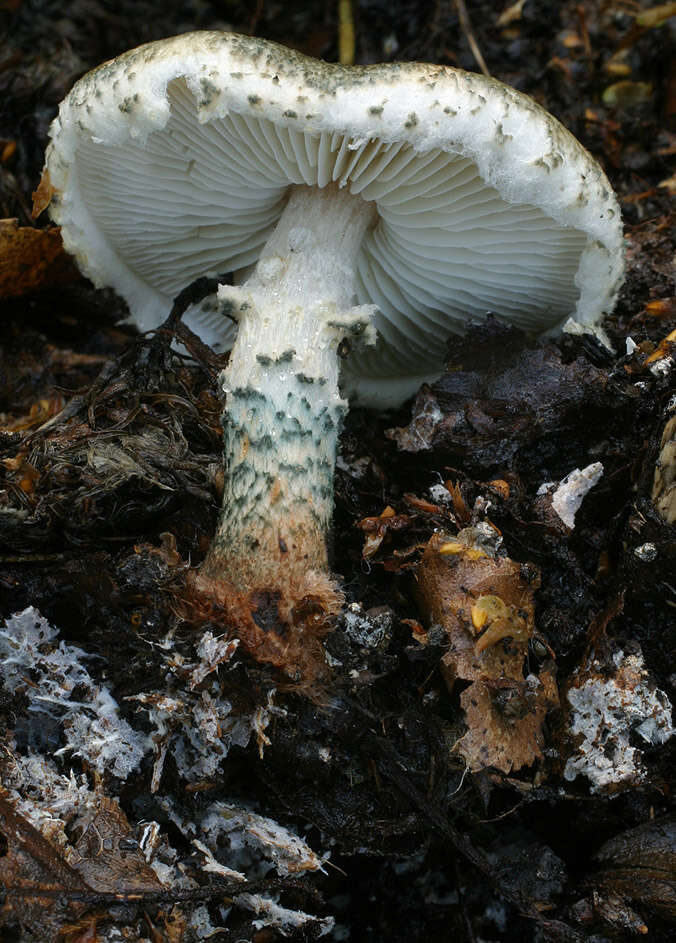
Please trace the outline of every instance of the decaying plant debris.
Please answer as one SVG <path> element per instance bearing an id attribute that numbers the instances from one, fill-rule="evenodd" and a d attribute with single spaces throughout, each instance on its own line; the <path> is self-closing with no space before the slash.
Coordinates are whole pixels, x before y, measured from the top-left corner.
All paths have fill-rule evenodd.
<path id="1" fill-rule="evenodd" d="M 465 528 L 451 540 L 438 532 L 431 538 L 416 573 L 416 593 L 427 622 L 443 627 L 449 649 L 440 662 L 440 671 L 451 693 L 457 683 L 472 682 L 461 691 L 460 699 L 467 731 L 455 745 L 471 772 L 494 768 L 506 773 L 530 766 L 543 758 L 543 725 L 547 712 L 558 705 L 553 666 L 545 663 L 537 675 L 527 669 L 528 644 L 534 633 L 534 594 L 539 584 L 539 575 L 533 569 L 496 554 L 491 545 L 497 543 L 497 532 L 488 536 L 479 529 Z"/>
<path id="2" fill-rule="evenodd" d="M 675 349 L 673 163 L 676 146 L 673 19 L 646 16 L 651 5 L 595 2 L 527 3 L 387 4 L 366 0 L 354 5 L 357 61 L 409 58 L 476 68 L 475 46 L 494 75 L 539 98 L 600 159 L 618 192 L 625 218 L 628 276 L 617 310 L 604 324 L 611 348 L 586 335 L 534 340 L 489 319 L 449 347 L 447 373 L 395 415 L 352 414 L 342 437 L 332 558 L 347 599 L 338 623 L 324 641 L 328 674 L 309 690 L 210 613 L 186 613 L 187 586 L 213 535 L 222 482 L 217 374 L 224 365 L 180 324 L 181 298 L 163 330 L 141 339 L 123 325 L 121 302 L 76 278 L 59 257 L 46 223 L 30 221 L 30 195 L 39 178 L 48 124 L 68 87 L 86 69 L 136 43 L 199 27 L 248 30 L 327 58 L 337 58 L 337 25 L 331 4 L 243 5 L 119 3 L 114 14 L 98 0 L 21 0 L 5 5 L 0 118 L 0 204 L 3 247 L 16 231 L 55 261 L 52 269 L 4 252 L 0 364 L 0 779 L 0 870 L 2 939 L 49 941 L 275 939 L 430 940 L 618 940 L 644 934 L 657 943 L 673 938 L 676 865 L 674 829 L 676 537 L 672 512 Z"/>

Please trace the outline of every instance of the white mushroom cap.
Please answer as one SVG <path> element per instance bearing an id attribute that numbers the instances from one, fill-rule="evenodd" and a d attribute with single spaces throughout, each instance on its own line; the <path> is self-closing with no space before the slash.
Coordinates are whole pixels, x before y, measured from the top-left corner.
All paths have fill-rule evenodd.
<path id="1" fill-rule="evenodd" d="M 177 292 L 201 275 L 244 270 L 255 262 L 283 210 L 290 185 L 325 186 L 333 182 L 375 204 L 379 221 L 366 235 L 358 255 L 357 304 L 376 304 L 377 346 L 351 354 L 346 363 L 345 388 L 367 404 L 393 404 L 411 394 L 418 383 L 441 372 L 448 337 L 491 312 L 533 333 L 556 329 L 570 316 L 589 326 L 612 308 L 623 276 L 621 220 L 617 201 L 599 165 L 562 125 L 528 97 L 496 81 L 442 66 L 400 64 L 350 68 L 318 62 L 266 41 L 219 32 L 199 32 L 141 46 L 90 72 L 73 87 L 53 124 L 46 166 L 55 193 L 49 210 L 82 270 L 99 286 L 113 286 L 126 300 L 140 330 L 153 328 L 163 321 Z M 228 348 L 235 331 L 214 304 L 192 312 L 187 321 L 209 342 Z"/>

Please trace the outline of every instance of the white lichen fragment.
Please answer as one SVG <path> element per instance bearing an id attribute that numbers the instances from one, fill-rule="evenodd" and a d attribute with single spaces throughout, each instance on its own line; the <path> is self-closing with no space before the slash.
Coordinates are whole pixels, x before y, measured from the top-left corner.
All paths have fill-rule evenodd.
<path id="1" fill-rule="evenodd" d="M 274 698 L 277 690 L 273 688 L 267 692 L 267 703 L 265 707 L 259 706 L 256 708 L 251 716 L 252 728 L 255 735 L 260 759 L 263 759 L 264 753 L 264 748 L 271 745 L 271 741 L 265 732 L 271 720 L 273 715 L 282 716 L 286 716 L 287 712 L 285 708 L 281 708 L 274 705 Z"/>
<path id="2" fill-rule="evenodd" d="M 225 926 L 214 926 L 211 921 L 211 917 L 207 906 L 204 904 L 193 909 L 190 913 L 187 920 L 188 926 L 194 935 L 190 938 L 195 940 L 206 941 L 215 938 L 222 933 L 227 935 L 228 931 Z"/>
<path id="3" fill-rule="evenodd" d="M 198 686 L 208 675 L 217 669 L 219 665 L 229 661 L 236 651 L 239 645 L 239 639 L 228 639 L 224 636 L 215 637 L 212 633 L 207 631 L 203 635 L 196 647 L 196 651 L 200 660 L 197 666 L 192 669 L 190 676 L 190 686 L 191 690 Z"/>
<path id="4" fill-rule="evenodd" d="M 101 774 L 106 772 L 125 780 L 133 770 L 137 769 L 144 755 L 151 747 L 149 739 L 135 730 L 120 716 L 117 703 L 107 688 L 94 680 L 82 663 L 89 655 L 80 649 L 57 640 L 59 633 L 32 606 L 6 619 L 5 628 L 0 628 L 0 676 L 6 690 L 13 694 L 23 694 L 27 698 L 29 716 L 47 715 L 57 720 L 62 728 L 66 744 L 57 751 L 57 755 L 69 752 L 82 758 L 86 764 Z"/>
<path id="5" fill-rule="evenodd" d="M 395 441 L 399 449 L 403 451 L 416 452 L 431 450 L 434 446 L 434 438 L 438 426 L 442 423 L 444 416 L 437 400 L 431 391 L 423 390 L 419 394 L 416 400 L 411 421 L 407 426 L 386 430 L 386 435 Z"/>
<path id="6" fill-rule="evenodd" d="M 112 861 L 110 867 L 118 889 L 122 881 L 139 879 L 153 888 L 156 879 L 165 886 L 190 886 L 183 872 L 175 865 L 179 857 L 162 834 L 157 822 L 129 823 L 117 800 L 108 796 L 100 785 L 92 787 L 85 774 L 76 774 L 71 770 L 68 776 L 63 775 L 51 758 L 30 754 L 26 756 L 11 751 L 11 743 L 3 752 L 1 775 L 5 798 L 12 803 L 17 813 L 31 823 L 52 846 L 66 863 L 77 870 L 87 882 L 107 890 L 110 878 L 101 860 L 110 854 L 119 866 L 116 873 Z M 124 877 L 120 869 L 132 859 L 133 863 Z M 87 835 L 92 839 L 92 855 Z"/>
<path id="7" fill-rule="evenodd" d="M 452 506 L 453 500 L 452 495 L 444 483 L 436 483 L 428 488 L 428 493 L 432 501 L 443 506 Z"/>
<path id="8" fill-rule="evenodd" d="M 151 782 L 151 791 L 157 793 L 168 751 L 173 755 L 179 774 L 188 782 L 195 782 L 212 777 L 233 746 L 246 747 L 253 731 L 259 736 L 262 722 L 257 713 L 241 715 L 234 713 L 231 701 L 202 690 L 199 694 L 187 693 L 179 698 L 147 693 L 136 695 L 131 699 L 141 703 L 147 711 L 150 720 L 158 732 L 154 738 L 155 760 Z"/>
<path id="9" fill-rule="evenodd" d="M 658 557 L 658 550 L 656 545 L 652 542 L 647 542 L 634 548 L 633 552 L 635 557 L 643 563 L 651 563 Z"/>
<path id="10" fill-rule="evenodd" d="M 346 635 L 358 646 L 367 649 L 377 649 L 389 640 L 392 627 L 392 614 L 389 610 L 385 610 L 371 614 L 365 612 L 360 603 L 352 603 L 341 613 L 341 618 Z"/>
<path id="11" fill-rule="evenodd" d="M 219 847 L 219 838 L 227 836 L 231 857 L 238 859 L 238 866 L 245 870 L 246 864 L 242 867 L 239 863 L 239 857 L 246 861 L 249 855 L 240 855 L 244 847 L 254 852 L 259 860 L 261 856 L 270 861 L 281 877 L 322 869 L 322 859 L 299 837 L 270 818 L 227 803 L 215 802 L 207 810 L 200 827 L 212 848 Z"/>
<path id="12" fill-rule="evenodd" d="M 71 771 L 68 777 L 58 771 L 53 760 L 33 754 L 26 756 L 11 753 L 9 763 L 3 764 L 2 782 L 6 797 L 15 803 L 16 811 L 23 816 L 60 851 L 68 862 L 72 864 L 72 852 L 65 829 L 75 820 L 95 813 L 99 799 L 99 794 L 91 790 L 84 774 L 76 775 Z"/>
<path id="13" fill-rule="evenodd" d="M 254 920 L 253 924 L 256 929 L 261 929 L 265 927 L 274 927 L 279 930 L 282 935 L 286 936 L 311 925 L 317 927 L 318 931 L 317 936 L 324 936 L 332 930 L 335 922 L 333 917 L 320 918 L 302 911 L 296 911 L 281 906 L 272 899 L 256 894 L 240 894 L 235 898 L 237 905 L 260 915 L 260 919 Z"/>
<path id="14" fill-rule="evenodd" d="M 649 368 L 654 377 L 658 379 L 667 379 L 672 371 L 675 363 L 674 359 L 670 356 L 668 356 L 652 362 L 649 367 Z"/>
<path id="15" fill-rule="evenodd" d="M 216 874 L 221 878 L 230 881 L 243 882 L 247 880 L 245 875 L 239 872 L 229 868 L 222 864 L 214 857 L 209 848 L 197 839 L 193 839 L 193 844 L 204 857 L 204 862 L 201 867 L 203 871 Z"/>
<path id="16" fill-rule="evenodd" d="M 595 462 L 582 469 L 577 468 L 572 471 L 556 485 L 552 483 L 543 484 L 538 491 L 538 495 L 552 492 L 551 501 L 552 507 L 564 524 L 571 530 L 575 527 L 575 516 L 580 507 L 585 496 L 600 480 L 605 470 L 601 462 Z"/>
<path id="17" fill-rule="evenodd" d="M 610 678 L 596 659 L 584 674 L 578 677 L 566 696 L 571 706 L 569 734 L 579 742 L 573 754 L 568 758 L 563 775 L 570 782 L 580 775 L 588 777 L 593 793 L 612 787 L 640 783 L 645 776 L 640 749 L 632 744 L 632 737 L 637 736 L 651 746 L 663 745 L 673 734 L 672 707 L 665 693 L 655 687 L 649 679 L 641 653 L 625 655 L 621 649 L 612 656 L 616 672 Z"/>

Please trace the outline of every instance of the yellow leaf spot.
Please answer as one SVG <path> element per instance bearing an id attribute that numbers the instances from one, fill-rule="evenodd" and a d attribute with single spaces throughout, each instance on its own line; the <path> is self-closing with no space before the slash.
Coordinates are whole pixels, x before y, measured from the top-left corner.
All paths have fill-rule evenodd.
<path id="1" fill-rule="evenodd" d="M 484 551 L 478 548 L 467 548 L 465 554 L 466 559 L 473 561 L 486 557 L 487 555 Z"/>
<path id="2" fill-rule="evenodd" d="M 508 613 L 507 607 L 501 598 L 495 595 L 482 595 L 476 601 L 471 610 L 471 617 L 474 628 L 478 630 L 482 629 L 488 620 L 492 621 L 498 618 L 505 618 Z"/>

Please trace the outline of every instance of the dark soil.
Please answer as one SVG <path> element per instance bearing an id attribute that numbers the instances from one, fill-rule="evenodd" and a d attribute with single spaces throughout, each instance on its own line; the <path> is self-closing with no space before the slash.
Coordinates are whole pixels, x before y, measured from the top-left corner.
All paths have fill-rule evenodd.
<path id="1" fill-rule="evenodd" d="M 317 854 L 331 852 L 323 873 L 260 877 L 257 890 L 288 908 L 336 918 L 330 940 L 627 940 L 647 927 L 653 942 L 672 940 L 676 921 L 675 739 L 653 747 L 633 735 L 644 759 L 639 780 L 594 792 L 585 778 L 563 778 L 565 761 L 573 749 L 564 692 L 593 657 L 610 677 L 613 653 L 642 653 L 650 681 L 673 702 L 676 695 L 676 527 L 661 520 L 650 499 L 660 439 L 674 392 L 673 372 L 652 372 L 650 356 L 675 326 L 676 19 L 642 29 L 633 18 L 639 3 L 527 0 L 508 25 L 497 25 L 505 3 L 466 0 L 476 42 L 492 75 L 533 96 L 566 125 L 600 161 L 620 198 L 626 229 L 628 275 L 615 311 L 605 324 L 614 354 L 589 336 L 537 342 L 490 320 L 449 348 L 448 373 L 393 416 L 351 412 L 337 474 L 333 569 L 341 575 L 348 604 L 359 603 L 360 631 L 343 619 L 325 643 L 335 671 L 322 696 L 308 696 L 266 665 L 239 651 L 217 677 L 235 714 L 249 716 L 273 694 L 279 711 L 265 731 L 270 743 L 233 746 L 215 772 L 189 784 L 169 754 L 158 791 L 150 792 L 153 754 L 125 778 L 102 777 L 71 753 L 55 754 L 60 772 L 70 769 L 116 801 L 134 830 L 141 821 L 157 821 L 201 898 L 141 891 L 140 899 L 115 906 L 56 865 L 60 854 L 10 817 L 0 829 L 0 874 L 8 904 L 0 913 L 2 940 L 199 940 L 180 920 L 206 905 L 214 928 L 233 888 L 194 866 L 189 828 L 179 826 L 216 800 L 252 808 L 304 837 Z M 194 357 L 178 358 L 163 333 L 142 339 L 124 322 L 124 303 L 72 273 L 44 290 L 3 299 L 0 337 L 0 619 L 33 605 L 60 632 L 60 638 L 90 654 L 89 675 L 107 686 L 125 718 L 147 731 L 154 728 L 133 697 L 177 691 L 179 660 L 194 661 L 194 644 L 206 630 L 227 635 L 227 625 L 189 625 L 178 617 L 187 564 L 199 565 L 214 533 L 219 494 L 220 408 L 217 375 L 223 361 L 184 336 Z M 257 34 L 319 57 L 338 58 L 336 4 L 205 0 L 8 0 L 0 5 L 0 216 L 36 227 L 30 218 L 51 120 L 68 88 L 91 67 L 137 44 L 201 27 Z M 459 692 L 447 686 L 440 665 L 449 641 L 427 624 L 414 584 L 423 549 L 437 528 L 449 533 L 490 520 L 504 538 L 501 551 L 539 574 L 529 671 L 547 663 L 556 674 L 561 706 L 548 711 L 541 761 L 506 773 L 491 767 L 470 774 L 453 744 L 464 734 Z M 479 69 L 453 1 L 359 0 L 356 4 L 356 63 L 408 59 Z M 23 699 L 0 686 L 0 720 L 8 754 L 50 756 L 66 743 L 60 727 L 37 729 Z M 538 486 L 600 461 L 604 476 L 578 512 L 572 532 L 559 526 L 537 497 Z M 237 904 L 211 940 L 282 938 Z M 28 893 L 14 840 L 37 868 Z M 441 506 L 430 487 L 450 481 L 452 500 Z M 364 554 L 364 537 L 380 527 L 378 549 Z M 315 939 L 321 930 L 316 920 L 291 938 Z M 16 883 L 1 862 L 16 852 Z M 432 402 L 443 420 L 424 425 Z M 21 901 L 41 897 L 42 916 Z"/>

